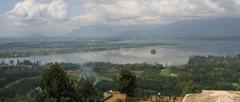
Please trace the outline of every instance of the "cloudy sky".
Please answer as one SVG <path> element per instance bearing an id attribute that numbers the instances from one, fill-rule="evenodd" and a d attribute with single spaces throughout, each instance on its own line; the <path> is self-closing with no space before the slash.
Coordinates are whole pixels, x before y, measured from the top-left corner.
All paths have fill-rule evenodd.
<path id="1" fill-rule="evenodd" d="M 129 25 L 155 25 L 153 24 L 162 25 L 167 25 L 178 21 L 187 20 L 203 19 L 232 18 L 240 18 L 240 0 L 0 0 L 0 36 L 19 36 L 35 34 L 44 34 L 52 36 L 55 36 L 67 34 L 73 30 L 83 26 L 94 25 L 109 25 L 115 26 L 122 25 L 120 26 Z"/>

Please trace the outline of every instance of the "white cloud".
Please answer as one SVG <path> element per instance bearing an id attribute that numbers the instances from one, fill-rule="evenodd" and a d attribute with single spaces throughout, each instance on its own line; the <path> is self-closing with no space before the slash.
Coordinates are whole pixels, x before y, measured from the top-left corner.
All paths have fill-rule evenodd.
<path id="1" fill-rule="evenodd" d="M 50 14 L 52 18 L 57 19 L 64 19 L 67 15 L 67 4 L 62 0 L 57 0 L 55 1 L 54 1 L 48 5 L 48 6 L 47 10 L 49 14 Z"/>
<path id="2" fill-rule="evenodd" d="M 17 3 L 13 9 L 6 13 L 6 18 L 8 18 L 8 23 L 21 26 L 23 25 L 37 29 L 41 28 L 44 31 L 56 31 L 67 32 L 82 25 L 92 25 L 101 23 L 108 24 L 120 25 L 141 24 L 163 24 L 175 22 L 180 20 L 197 19 L 201 19 L 223 17 L 240 17 L 240 0 L 22 0 Z"/>
<path id="3" fill-rule="evenodd" d="M 35 24 L 39 24 L 50 23 L 56 20 L 61 20 L 66 18 L 67 16 L 67 4 L 62 0 L 53 0 L 52 2 L 48 3 L 42 3 L 38 1 L 34 0 L 25 0 L 18 2 L 12 10 L 6 13 L 7 18 L 11 21 L 15 23 L 17 25 L 22 25 Z"/>
<path id="4" fill-rule="evenodd" d="M 32 19 L 34 17 L 40 16 L 44 11 L 47 6 L 46 4 L 42 4 L 32 0 L 24 0 L 26 1 L 18 2 L 15 7 L 15 8 L 7 13 L 9 16 L 15 18 L 13 17 L 17 17 L 25 19 Z"/>
<path id="5" fill-rule="evenodd" d="M 119 24 L 135 24 L 158 23 L 169 23 L 184 19 L 196 19 L 217 17 L 230 16 L 235 16 L 239 15 L 240 7 L 240 0 L 85 0 L 87 1 L 79 0 L 71 0 L 67 1 L 61 0 L 52 0 L 47 3 L 39 2 L 43 0 L 24 0 L 17 3 L 14 9 L 8 12 L 7 15 L 11 18 L 23 20 L 32 20 L 38 23 L 40 22 L 49 21 L 51 22 L 55 20 L 67 19 L 74 24 L 81 23 L 81 25 L 88 24 L 98 23 Z M 80 11 L 76 11 L 71 8 L 69 12 L 74 11 L 74 16 L 68 14 L 68 7 L 67 3 L 70 3 L 73 2 L 70 6 L 75 9 L 79 4 L 75 2 L 81 3 Z"/>
<path id="6" fill-rule="evenodd" d="M 138 2 L 134 1 L 118 1 L 113 5 L 109 4 L 101 5 L 99 6 L 104 9 L 106 13 L 110 14 L 110 16 L 115 17 L 133 17 L 138 16 L 140 15 L 142 10 L 144 6 L 140 5 Z"/>
<path id="7" fill-rule="evenodd" d="M 115 3 L 114 0 L 91 0 L 85 4 L 89 5 L 84 8 L 90 11 L 88 12 L 93 12 L 99 16 L 98 18 L 102 18 L 102 22 L 103 21 L 110 23 L 127 23 L 127 24 L 131 23 L 135 24 L 142 23 L 164 23 L 183 19 L 192 18 L 190 19 L 195 18 L 214 17 L 222 15 L 224 12 L 224 8 L 218 3 L 223 1 L 216 2 L 218 1 L 216 0 L 163 0 L 117 0 Z"/>
<path id="8" fill-rule="evenodd" d="M 84 15 L 76 16 L 77 17 L 72 17 L 69 22 L 69 23 L 73 23 L 77 25 L 80 24 L 84 25 L 89 24 L 93 24 L 97 22 L 98 20 L 96 19 L 98 19 L 96 14 L 92 13 L 85 13 Z"/>

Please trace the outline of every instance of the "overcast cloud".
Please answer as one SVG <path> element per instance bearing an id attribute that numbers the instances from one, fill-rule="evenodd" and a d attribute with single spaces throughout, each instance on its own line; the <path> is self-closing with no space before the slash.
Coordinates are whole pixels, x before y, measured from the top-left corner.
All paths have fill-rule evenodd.
<path id="1" fill-rule="evenodd" d="M 30 33 L 42 33 L 63 34 L 67 33 L 76 28 L 80 26 L 89 25 L 101 24 L 116 25 L 133 25 L 156 24 L 168 24 L 183 20 L 202 19 L 236 17 L 234 18 L 239 18 L 240 14 L 240 0 L 21 0 L 16 3 L 14 8 L 6 12 L 1 16 L 0 29 L 1 33 L 12 34 L 12 35 L 16 34 L 10 30 L 17 28 L 20 29 L 21 33 L 27 32 Z"/>

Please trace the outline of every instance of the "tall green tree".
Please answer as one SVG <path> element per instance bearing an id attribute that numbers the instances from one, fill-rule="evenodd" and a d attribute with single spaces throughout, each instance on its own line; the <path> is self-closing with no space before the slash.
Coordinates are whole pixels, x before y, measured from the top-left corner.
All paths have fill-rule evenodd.
<path id="1" fill-rule="evenodd" d="M 136 90 L 137 85 L 136 82 L 136 75 L 132 72 L 131 72 L 128 70 L 124 69 L 120 71 L 120 74 L 118 79 L 118 83 L 117 87 L 120 92 L 123 93 L 124 93 L 131 97 L 132 95 L 133 97 Z"/>
<path id="2" fill-rule="evenodd" d="M 53 64 L 47 69 L 43 72 L 42 77 L 40 82 L 40 86 L 39 86 L 41 90 L 38 96 L 37 95 L 36 101 L 41 102 L 74 102 L 78 101 L 77 98 L 77 93 L 76 89 L 73 84 L 73 81 L 70 80 L 67 75 L 64 71 L 63 68 L 62 70 L 58 64 Z"/>
<path id="3" fill-rule="evenodd" d="M 80 91 L 82 98 L 83 102 L 98 102 L 99 100 L 99 95 L 98 95 L 96 90 L 95 89 L 93 84 L 92 81 L 87 80 L 86 79 L 83 83 L 81 88 Z"/>

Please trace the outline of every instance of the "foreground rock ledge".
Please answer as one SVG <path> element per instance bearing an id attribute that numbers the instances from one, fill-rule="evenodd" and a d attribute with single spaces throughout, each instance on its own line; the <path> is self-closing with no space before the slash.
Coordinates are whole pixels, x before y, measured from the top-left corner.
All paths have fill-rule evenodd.
<path id="1" fill-rule="evenodd" d="M 240 102 L 240 91 L 224 91 L 208 90 L 204 90 L 200 93 L 196 94 L 189 94 L 185 95 L 185 96 L 182 102 Z"/>

